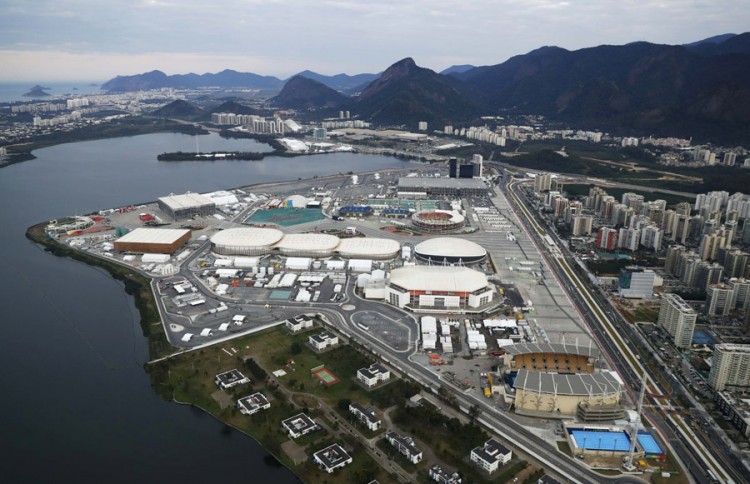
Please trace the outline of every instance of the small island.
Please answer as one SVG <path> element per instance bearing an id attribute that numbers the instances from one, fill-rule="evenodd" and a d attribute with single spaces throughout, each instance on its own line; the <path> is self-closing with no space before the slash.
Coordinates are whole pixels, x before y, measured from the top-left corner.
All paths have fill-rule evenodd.
<path id="1" fill-rule="evenodd" d="M 157 161 L 205 161 L 228 160 L 255 161 L 263 160 L 265 153 L 259 152 L 213 152 L 209 153 L 189 152 L 177 151 L 179 152 L 162 153 L 157 156 Z"/>
<path id="2" fill-rule="evenodd" d="M 45 91 L 52 89 L 51 88 L 38 85 L 36 85 L 30 89 L 30 90 L 23 94 L 24 97 L 47 97 L 51 95 Z"/>

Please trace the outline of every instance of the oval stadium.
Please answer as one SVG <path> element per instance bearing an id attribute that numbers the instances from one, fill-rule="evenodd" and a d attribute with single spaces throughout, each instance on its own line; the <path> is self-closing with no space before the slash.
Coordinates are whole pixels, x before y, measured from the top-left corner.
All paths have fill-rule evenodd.
<path id="1" fill-rule="evenodd" d="M 223 255 L 245 255 L 250 256 L 269 254 L 273 248 L 285 235 L 278 229 L 245 227 L 226 229 L 218 232 L 211 237 L 212 248 L 213 252 Z"/>
<path id="2" fill-rule="evenodd" d="M 324 257 L 331 256 L 341 240 L 338 237 L 326 234 L 310 233 L 302 234 L 286 234 L 276 246 L 281 255 L 299 257 Z"/>
<path id="3" fill-rule="evenodd" d="M 429 232 L 451 232 L 459 230 L 464 227 L 465 217 L 456 211 L 438 210 L 416 212 L 412 217 L 412 225 L 421 230 Z"/>
<path id="4" fill-rule="evenodd" d="M 400 250 L 400 244 L 396 241 L 391 239 L 362 237 L 349 238 L 341 239 L 336 251 L 341 257 L 348 258 L 365 258 L 382 260 L 385 259 L 391 259 L 397 256 Z"/>
<path id="5" fill-rule="evenodd" d="M 487 253 L 485 249 L 479 245 L 465 239 L 450 237 L 435 237 L 420 243 L 415 246 L 415 256 L 420 260 L 433 263 L 461 263 L 468 264 L 482 262 L 486 257 Z"/>

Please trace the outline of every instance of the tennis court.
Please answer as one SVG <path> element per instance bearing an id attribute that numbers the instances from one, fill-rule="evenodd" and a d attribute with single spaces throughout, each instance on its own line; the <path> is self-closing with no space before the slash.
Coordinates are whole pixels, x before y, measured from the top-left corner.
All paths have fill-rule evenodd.
<path id="1" fill-rule="evenodd" d="M 342 381 L 338 377 L 334 375 L 331 371 L 325 368 L 319 368 L 319 369 L 312 371 L 312 375 L 319 379 L 321 382 L 327 386 L 331 386 Z"/>

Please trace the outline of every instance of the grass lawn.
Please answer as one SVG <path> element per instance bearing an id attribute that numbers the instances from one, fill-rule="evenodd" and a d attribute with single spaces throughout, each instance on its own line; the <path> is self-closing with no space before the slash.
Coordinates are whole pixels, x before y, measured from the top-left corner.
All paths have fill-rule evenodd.
<path id="1" fill-rule="evenodd" d="M 569 443 L 566 441 L 558 441 L 557 444 L 558 449 L 562 452 L 568 456 L 572 456 L 572 452 Z"/>
<path id="2" fill-rule="evenodd" d="M 658 321 L 659 309 L 657 308 L 639 307 L 632 313 L 634 321 L 641 322 L 650 322 L 654 323 Z"/>

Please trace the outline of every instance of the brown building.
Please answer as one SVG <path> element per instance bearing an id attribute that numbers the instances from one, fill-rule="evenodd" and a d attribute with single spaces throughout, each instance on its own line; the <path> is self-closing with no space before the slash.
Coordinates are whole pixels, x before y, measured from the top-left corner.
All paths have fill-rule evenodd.
<path id="1" fill-rule="evenodd" d="M 173 254 L 187 243 L 191 237 L 191 231 L 186 229 L 137 228 L 114 242 L 114 250 L 121 252 L 146 253 L 158 253 Z"/>

